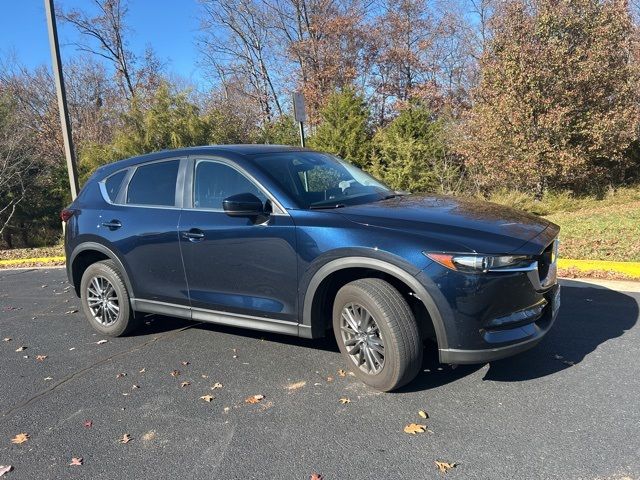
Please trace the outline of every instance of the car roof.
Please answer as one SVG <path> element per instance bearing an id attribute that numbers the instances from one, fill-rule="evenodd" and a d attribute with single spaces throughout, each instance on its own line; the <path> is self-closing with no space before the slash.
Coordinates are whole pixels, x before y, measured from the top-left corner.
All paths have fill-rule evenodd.
<path id="1" fill-rule="evenodd" d="M 304 148 L 284 145 L 250 144 L 235 144 L 233 145 L 214 145 L 190 147 L 175 149 L 169 149 L 142 155 L 112 162 L 103 166 L 95 171 L 102 175 L 111 173 L 121 169 L 152 161 L 174 156 L 177 157 L 185 155 L 222 155 L 229 153 L 239 155 L 248 156 L 265 153 L 276 153 L 292 151 L 312 151 Z"/>

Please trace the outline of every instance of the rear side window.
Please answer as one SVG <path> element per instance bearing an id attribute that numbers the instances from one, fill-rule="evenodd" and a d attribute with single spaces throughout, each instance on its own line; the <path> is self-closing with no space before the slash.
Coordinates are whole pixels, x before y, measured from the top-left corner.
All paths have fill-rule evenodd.
<path id="1" fill-rule="evenodd" d="M 169 206 L 175 206 L 176 183 L 179 166 L 179 160 L 171 160 L 173 161 L 160 162 L 141 166 L 137 168 L 128 186 L 126 203 L 140 205 Z"/>
<path id="2" fill-rule="evenodd" d="M 108 197 L 111 202 L 115 202 L 121 187 L 124 179 L 127 173 L 127 170 L 123 170 L 112 175 L 105 180 L 105 186 L 106 192 Z"/>

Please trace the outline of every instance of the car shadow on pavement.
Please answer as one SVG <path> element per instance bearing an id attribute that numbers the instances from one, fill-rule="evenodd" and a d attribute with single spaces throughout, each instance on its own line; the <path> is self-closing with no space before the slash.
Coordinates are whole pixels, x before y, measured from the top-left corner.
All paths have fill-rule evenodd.
<path id="1" fill-rule="evenodd" d="M 634 326 L 638 318 L 639 310 L 638 301 L 629 295 L 609 289 L 588 287 L 584 288 L 564 286 L 562 292 L 562 305 L 556 322 L 542 341 L 532 349 L 518 355 L 490 363 L 483 380 L 506 382 L 518 382 L 544 377 L 572 367 L 580 362 L 600 345 L 623 334 Z M 452 366 L 439 364 L 435 346 L 426 349 L 422 371 L 414 381 L 397 392 L 408 392 L 432 389 L 456 381 L 479 370 L 485 364 Z"/>
<path id="2" fill-rule="evenodd" d="M 635 325 L 639 312 L 638 301 L 629 295 L 609 289 L 588 287 L 584 288 L 564 286 L 562 292 L 562 304 L 557 320 L 542 342 L 530 350 L 515 356 L 489 363 L 489 368 L 483 380 L 510 382 L 525 381 L 550 375 L 578 364 L 600 345 L 623 334 Z M 153 335 L 190 326 L 203 330 L 258 339 L 299 347 L 317 349 L 338 354 L 339 350 L 333 336 L 313 340 L 272 333 L 191 321 L 168 317 L 150 315 L 145 318 L 147 325 L 132 335 Z M 420 391 L 439 387 L 456 381 L 481 369 L 484 364 L 451 366 L 439 363 L 437 348 L 434 343 L 427 343 L 421 371 L 414 381 L 402 388 L 398 392 Z"/>
<path id="3" fill-rule="evenodd" d="M 562 292 L 562 304 L 557 320 L 542 342 L 532 349 L 519 355 L 492 363 L 483 380 L 503 381 L 508 382 L 523 381 L 543 377 L 571 367 L 581 362 L 600 345 L 610 340 L 621 336 L 635 325 L 638 319 L 639 309 L 638 301 L 632 296 L 616 291 L 604 288 L 585 288 L 564 286 Z"/>
<path id="4" fill-rule="evenodd" d="M 145 326 L 129 334 L 132 336 L 149 335 L 154 335 L 177 330 L 187 327 L 192 326 L 197 329 L 225 334 L 257 339 L 276 343 L 321 350 L 339 353 L 339 349 L 335 340 L 332 336 L 328 335 L 326 337 L 317 339 L 308 339 L 281 334 L 247 329 L 243 328 L 210 323 L 200 322 L 152 314 L 149 314 L 145 319 Z"/>

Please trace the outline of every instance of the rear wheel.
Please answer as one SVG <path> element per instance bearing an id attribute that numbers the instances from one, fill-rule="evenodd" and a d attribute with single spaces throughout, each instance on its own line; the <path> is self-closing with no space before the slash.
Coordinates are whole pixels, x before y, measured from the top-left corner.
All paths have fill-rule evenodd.
<path id="1" fill-rule="evenodd" d="M 81 299 L 83 311 L 92 327 L 100 333 L 111 336 L 120 336 L 132 332 L 139 324 L 139 318 L 131 308 L 129 295 L 125 283 L 117 266 L 112 260 L 105 260 L 90 265 L 83 274 L 81 282 Z"/>
<path id="2" fill-rule="evenodd" d="M 334 301 L 333 316 L 333 327 L 338 345 L 350 368 L 363 382 L 379 390 L 388 391 L 396 389 L 413 380 L 421 367 L 423 350 L 417 323 L 409 306 L 398 290 L 384 280 L 375 278 L 366 278 L 349 283 L 339 290 Z"/>

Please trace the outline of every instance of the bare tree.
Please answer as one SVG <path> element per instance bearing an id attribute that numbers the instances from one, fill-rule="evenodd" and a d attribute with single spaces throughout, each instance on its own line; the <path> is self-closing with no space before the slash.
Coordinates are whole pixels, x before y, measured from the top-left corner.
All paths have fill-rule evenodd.
<path id="1" fill-rule="evenodd" d="M 254 0 L 201 0 L 203 16 L 201 27 L 203 34 L 200 40 L 200 47 L 206 65 L 212 69 L 214 77 L 228 90 L 230 85 L 228 79 L 244 78 L 250 87 L 244 93 L 259 105 L 264 121 L 270 121 L 275 113 L 282 114 L 281 102 L 276 88 L 273 70 L 273 50 L 270 39 L 270 30 L 266 20 L 264 4 Z"/>
<path id="2" fill-rule="evenodd" d="M 93 0 L 92 4 L 98 9 L 98 15 L 90 16 L 86 11 L 79 9 L 72 9 L 67 11 L 59 10 L 55 13 L 60 19 L 74 26 L 86 41 L 80 41 L 74 44 L 81 50 L 99 56 L 111 63 L 114 67 L 120 88 L 127 98 L 133 98 L 136 94 L 136 57 L 129 48 L 125 40 L 125 34 L 128 29 L 125 23 L 125 19 L 128 9 L 126 0 Z"/>
<path id="3" fill-rule="evenodd" d="M 28 132 L 15 116 L 13 110 L 12 102 L 3 101 L 0 105 L 0 236 L 10 241 L 10 236 L 4 233 L 13 218 L 19 205 L 27 196 L 30 170 L 34 163 L 34 152 L 28 137 Z"/>

